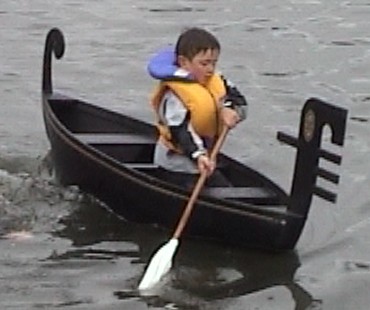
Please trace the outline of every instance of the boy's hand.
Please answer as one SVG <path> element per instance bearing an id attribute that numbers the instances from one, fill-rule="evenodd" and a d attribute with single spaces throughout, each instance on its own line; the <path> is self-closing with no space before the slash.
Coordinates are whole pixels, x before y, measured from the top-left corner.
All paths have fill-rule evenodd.
<path id="1" fill-rule="evenodd" d="M 201 174 L 206 173 L 208 177 L 209 176 L 212 174 L 215 168 L 215 163 L 212 161 L 210 159 L 207 155 L 200 155 L 197 159 L 197 163 L 198 169 Z"/>
<path id="2" fill-rule="evenodd" d="M 221 118 L 224 124 L 230 129 L 235 127 L 237 123 L 241 121 L 241 119 L 239 115 L 234 109 L 226 107 L 223 107 L 221 110 Z"/>

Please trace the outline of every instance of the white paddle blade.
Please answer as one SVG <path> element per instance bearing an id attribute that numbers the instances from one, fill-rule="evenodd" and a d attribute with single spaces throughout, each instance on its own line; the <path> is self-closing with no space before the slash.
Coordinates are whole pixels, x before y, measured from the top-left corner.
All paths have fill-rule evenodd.
<path id="1" fill-rule="evenodd" d="M 150 288 L 160 281 L 160 280 L 170 269 L 172 265 L 172 260 L 176 250 L 179 242 L 178 239 L 172 239 L 160 248 L 152 258 L 138 287 L 139 290 L 146 290 Z"/>

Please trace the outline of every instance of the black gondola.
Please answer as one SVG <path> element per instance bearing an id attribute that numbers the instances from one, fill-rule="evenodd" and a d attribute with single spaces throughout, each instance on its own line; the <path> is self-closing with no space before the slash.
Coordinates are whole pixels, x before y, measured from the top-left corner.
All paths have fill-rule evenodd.
<path id="1" fill-rule="evenodd" d="M 74 98 L 54 93 L 51 78 L 51 62 L 53 52 L 57 58 L 63 57 L 65 46 L 63 35 L 60 30 L 54 28 L 47 35 L 44 54 L 42 92 L 42 101 L 43 113 L 47 134 L 51 145 L 51 153 L 57 178 L 63 185 L 77 185 L 81 190 L 94 196 L 106 204 L 111 210 L 130 221 L 154 224 L 172 231 L 181 215 L 190 195 L 188 191 L 167 182 L 161 176 L 161 168 L 155 165 L 152 160 L 157 134 L 155 126 Z M 331 129 L 331 142 L 343 147 L 347 114 L 346 110 L 312 97 L 305 104 L 302 110 L 299 137 L 295 138 L 289 135 L 279 132 L 277 136 L 279 140 L 297 148 L 296 162 L 290 195 L 286 193 L 282 188 L 255 170 L 221 153 L 217 161 L 223 173 L 232 183 L 233 187 L 217 188 L 210 188 L 200 194 L 184 234 L 186 236 L 194 236 L 242 246 L 281 250 L 293 249 L 304 226 L 314 194 L 331 202 L 336 202 L 336 194 L 317 185 L 318 177 L 337 185 L 339 181 L 339 176 L 320 165 L 321 161 L 328 161 L 337 165 L 341 165 L 341 156 L 333 152 L 321 148 L 323 126 L 328 125 Z"/>

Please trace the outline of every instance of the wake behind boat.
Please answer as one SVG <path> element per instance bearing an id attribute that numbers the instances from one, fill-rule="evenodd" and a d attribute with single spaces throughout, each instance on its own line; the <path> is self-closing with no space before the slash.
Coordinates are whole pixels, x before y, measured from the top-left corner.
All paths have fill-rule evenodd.
<path id="1" fill-rule="evenodd" d="M 77 185 L 81 190 L 94 196 L 103 202 L 113 211 L 128 220 L 143 223 L 154 224 L 172 231 L 182 213 L 191 193 L 173 184 L 168 183 L 162 174 L 163 170 L 153 163 L 153 153 L 158 134 L 155 126 L 141 121 L 68 96 L 54 93 L 51 76 L 52 54 L 59 58 L 64 55 L 65 44 L 62 32 L 54 27 L 47 35 L 44 54 L 42 92 L 42 106 L 46 130 L 51 146 L 51 153 L 57 178 L 63 185 Z M 323 126 L 330 126 L 332 135 L 331 142 L 343 147 L 347 114 L 346 110 L 312 97 L 305 104 L 302 110 L 299 134 L 298 138 L 279 132 L 278 139 L 298 149 L 297 153 L 291 190 L 289 194 L 263 174 L 221 153 L 216 162 L 233 187 L 211 188 L 203 191 L 197 200 L 183 236 L 205 238 L 229 244 L 251 247 L 282 250 L 292 249 L 299 238 L 307 218 L 313 194 L 332 202 L 336 202 L 336 194 L 317 185 L 317 179 L 321 178 L 333 184 L 339 184 L 339 175 L 321 167 L 320 161 L 328 161 L 337 165 L 341 165 L 341 156 L 332 152 L 321 148 Z"/>

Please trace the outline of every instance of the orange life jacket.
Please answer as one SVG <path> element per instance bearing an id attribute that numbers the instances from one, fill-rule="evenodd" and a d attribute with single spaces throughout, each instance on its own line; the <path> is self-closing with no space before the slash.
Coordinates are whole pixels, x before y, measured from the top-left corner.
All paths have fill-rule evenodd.
<path id="1" fill-rule="evenodd" d="M 158 112 L 160 104 L 165 93 L 169 89 L 179 98 L 191 115 L 190 120 L 191 124 L 198 135 L 204 138 L 212 140 L 219 134 L 222 128 L 219 117 L 219 109 L 222 107 L 221 102 L 226 94 L 226 89 L 220 75 L 214 74 L 209 80 L 205 86 L 193 81 L 161 81 L 154 91 L 151 101 L 151 103 L 157 115 L 158 121 L 157 125 L 160 134 L 160 138 L 170 149 L 180 151 L 172 144 L 171 134 L 169 128 L 161 122 Z"/>

